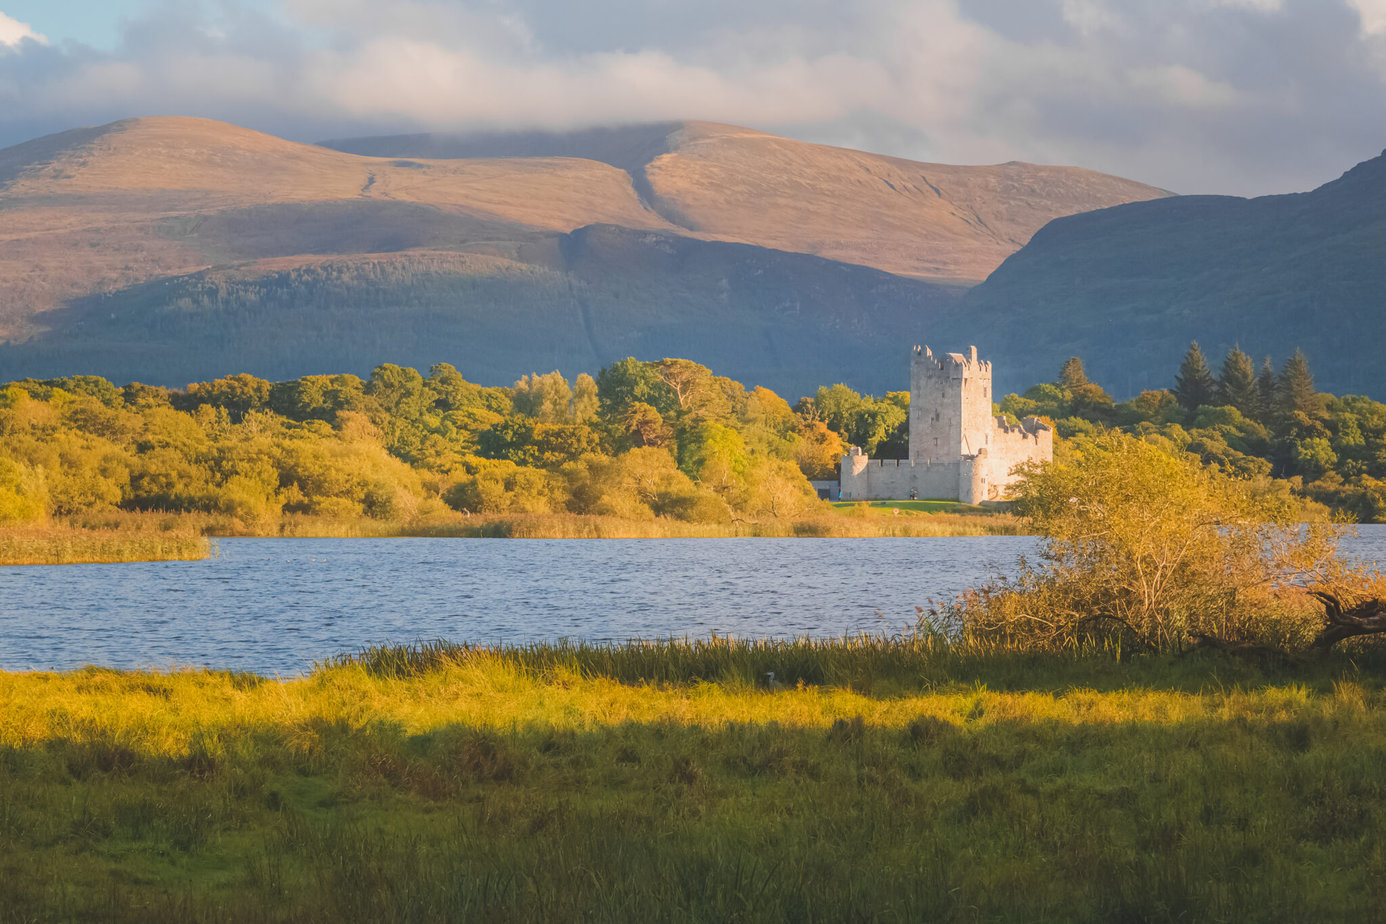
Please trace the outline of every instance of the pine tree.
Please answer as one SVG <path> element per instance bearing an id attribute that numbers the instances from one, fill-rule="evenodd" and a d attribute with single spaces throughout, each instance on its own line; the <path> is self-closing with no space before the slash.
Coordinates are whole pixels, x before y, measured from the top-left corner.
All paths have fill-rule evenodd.
<path id="1" fill-rule="evenodd" d="M 1259 420 L 1266 423 L 1270 422 L 1277 412 L 1278 404 L 1278 380 L 1274 370 L 1271 358 L 1267 355 L 1263 360 L 1262 366 L 1256 381 L 1257 415 Z"/>
<path id="2" fill-rule="evenodd" d="M 1206 360 L 1196 341 L 1193 341 L 1182 363 L 1174 391 L 1179 404 L 1191 412 L 1201 405 L 1210 404 L 1215 398 L 1217 385 Z"/>
<path id="3" fill-rule="evenodd" d="M 1077 357 L 1071 357 L 1063 363 L 1059 375 L 1059 384 L 1066 389 L 1073 391 L 1089 383 L 1081 360 Z"/>
<path id="4" fill-rule="evenodd" d="M 1287 361 L 1280 377 L 1280 408 L 1287 416 L 1296 413 L 1301 413 L 1311 417 L 1318 416 L 1320 409 L 1312 376 L 1306 358 L 1298 347 Z"/>
<path id="5" fill-rule="evenodd" d="M 1218 398 L 1223 404 L 1233 406 L 1246 417 L 1256 418 L 1258 401 L 1256 376 L 1251 357 L 1235 346 L 1225 357 L 1218 383 Z"/>

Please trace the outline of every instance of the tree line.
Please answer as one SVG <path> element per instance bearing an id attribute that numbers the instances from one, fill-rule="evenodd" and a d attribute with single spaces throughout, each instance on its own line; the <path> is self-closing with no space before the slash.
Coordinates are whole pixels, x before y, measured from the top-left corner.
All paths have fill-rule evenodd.
<path id="1" fill-rule="evenodd" d="M 133 383 L 120 387 L 95 376 L 16 381 L 0 388 L 0 521 L 20 521 L 114 509 L 212 513 L 262 525 L 286 514 L 403 519 L 452 510 L 468 513 L 531 512 L 674 518 L 702 522 L 798 515 L 818 499 L 806 476 L 830 474 L 843 449 L 840 438 L 821 421 L 799 414 L 769 389 L 746 387 L 685 359 L 643 362 L 630 357 L 570 382 L 557 372 L 524 376 L 510 387 L 485 387 L 467 381 L 451 364 L 437 364 L 425 375 L 409 367 L 381 364 L 365 380 L 355 375 L 313 375 L 276 383 L 242 373 L 173 390 Z"/>
<path id="2" fill-rule="evenodd" d="M 1276 479 L 1301 496 L 1343 511 L 1364 522 L 1386 519 L 1386 405 L 1363 396 L 1338 396 L 1317 392 L 1306 356 L 1297 348 L 1277 369 L 1268 356 L 1257 367 L 1250 356 L 1235 346 L 1226 353 L 1216 373 L 1196 341 L 1186 353 L 1170 387 L 1143 391 L 1132 400 L 1116 403 L 1099 384 L 1088 380 L 1079 357 L 1065 361 L 1056 380 L 1005 397 L 997 410 L 1014 418 L 1035 414 L 1053 422 L 1062 443 L 1082 443 L 1108 428 L 1135 434 L 1172 452 L 1188 452 L 1207 465 L 1246 479 Z"/>
<path id="3" fill-rule="evenodd" d="M 171 390 L 134 383 L 119 387 L 94 375 L 13 382 L 0 387 L 0 523 L 115 509 L 212 513 L 260 525 L 287 514 L 408 519 L 432 513 L 572 513 L 711 522 L 800 515 L 815 503 L 809 479 L 833 479 L 844 448 L 855 444 L 877 458 L 904 457 L 907 451 L 909 392 L 865 395 L 836 383 L 792 405 L 766 388 L 745 386 L 686 359 L 647 362 L 628 358 L 570 381 L 557 372 L 525 375 L 509 387 L 478 386 L 447 363 L 426 372 L 385 363 L 368 375 L 310 375 L 277 383 L 242 373 Z M 1172 454 L 1190 454 L 1206 466 L 1344 510 L 1364 521 L 1386 519 L 1386 406 L 1365 397 L 1319 394 L 1304 355 L 1296 350 L 1278 370 L 1233 348 L 1216 374 L 1195 343 L 1168 386 L 1119 403 L 1087 376 L 1078 357 L 1064 363 L 1056 380 L 1005 397 L 994 410 L 1011 418 L 1038 415 L 1056 426 L 1059 453 L 1077 452 L 1106 430 L 1123 430 Z"/>

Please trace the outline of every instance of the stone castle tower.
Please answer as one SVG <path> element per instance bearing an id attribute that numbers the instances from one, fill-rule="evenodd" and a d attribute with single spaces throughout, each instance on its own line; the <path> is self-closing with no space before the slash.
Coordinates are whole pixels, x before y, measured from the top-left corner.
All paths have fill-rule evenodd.
<path id="1" fill-rule="evenodd" d="M 965 456 L 971 456 L 988 447 L 994 420 L 992 413 L 992 375 L 990 362 L 978 360 L 976 346 L 970 347 L 970 355 L 952 353 L 936 357 L 928 347 L 915 346 L 911 359 L 911 396 L 909 426 L 909 458 L 913 461 L 955 460 Z"/>
<path id="2" fill-rule="evenodd" d="M 1052 460 L 1053 433 L 1049 426 L 1031 416 L 1015 426 L 992 414 L 992 363 L 978 359 L 975 345 L 967 355 L 954 353 L 936 355 L 926 346 L 915 346 L 912 352 L 908 460 L 871 460 L 856 446 L 841 460 L 840 495 L 844 500 L 925 498 L 958 500 L 967 503 L 1003 500 L 1014 479 L 1011 471 L 1020 463 Z"/>

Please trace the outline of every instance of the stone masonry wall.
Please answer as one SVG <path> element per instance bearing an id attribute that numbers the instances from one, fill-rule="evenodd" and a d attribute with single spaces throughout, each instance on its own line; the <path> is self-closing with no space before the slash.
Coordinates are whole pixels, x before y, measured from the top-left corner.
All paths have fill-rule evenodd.
<path id="1" fill-rule="evenodd" d="M 909 423 L 909 460 L 869 460 L 858 447 L 842 458 L 840 488 L 842 500 L 908 498 L 912 490 L 921 498 L 953 499 L 969 503 L 1005 499 L 1014 467 L 1024 462 L 1052 460 L 1053 430 L 1036 418 L 1027 418 L 1016 426 L 992 415 L 992 363 L 978 359 L 975 345 L 965 354 L 935 354 L 926 346 L 916 346 L 911 357 L 911 399 Z"/>
<path id="2" fill-rule="evenodd" d="M 854 446 L 852 452 L 843 457 L 840 481 L 840 500 L 906 499 L 913 489 L 920 499 L 957 499 L 967 503 L 975 503 L 986 498 L 980 493 L 984 486 L 975 482 L 979 473 L 972 458 L 949 462 L 917 462 L 910 460 L 875 460 L 869 458 Z"/>

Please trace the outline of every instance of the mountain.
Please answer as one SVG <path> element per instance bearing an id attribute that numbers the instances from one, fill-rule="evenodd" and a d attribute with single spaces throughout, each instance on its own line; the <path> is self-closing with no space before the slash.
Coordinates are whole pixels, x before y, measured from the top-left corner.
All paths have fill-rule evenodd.
<path id="1" fill-rule="evenodd" d="M 877 391 L 900 387 L 910 342 L 966 339 L 977 325 L 957 311 L 958 297 L 1053 216 L 1165 194 L 1158 189 L 1074 168 L 1006 164 L 990 168 L 931 165 L 799 142 L 713 123 L 668 123 L 558 134 L 414 136 L 306 145 L 199 118 L 141 118 L 67 132 L 0 150 L 0 341 L 0 379 L 82 373 L 173 385 L 239 371 L 279 378 L 324 371 L 365 371 L 383 360 L 421 366 L 451 361 L 476 381 L 507 383 L 528 370 L 588 371 L 625 355 L 681 355 L 792 396 L 836 379 Z"/>
<path id="2" fill-rule="evenodd" d="M 815 255 L 945 284 L 976 284 L 1052 218 L 1121 203 L 1171 195 L 1164 190 L 1079 168 L 1012 163 L 984 167 L 930 164 L 792 140 L 730 125 L 704 122 L 679 122 L 565 133 L 528 133 L 458 136 L 421 135 L 325 142 L 327 146 L 359 154 L 393 157 L 514 157 L 557 156 L 590 159 L 625 170 L 647 206 L 685 234 Z"/>
<path id="3" fill-rule="evenodd" d="M 1170 386 L 1191 340 L 1196 340 L 1215 367 L 1235 344 L 1258 358 L 1272 354 L 1278 363 L 1297 346 L 1305 350 L 1322 391 L 1386 395 L 1386 322 L 1381 311 L 1386 284 L 1386 157 L 1384 153 L 1311 192 L 1255 198 L 1188 196 L 1119 206 L 1053 221 L 964 299 L 963 310 L 997 323 L 996 349 L 1014 357 L 1031 382 L 1055 377 L 1054 356 L 1081 356 L 1090 377 L 1125 396 L 1145 388 Z"/>

